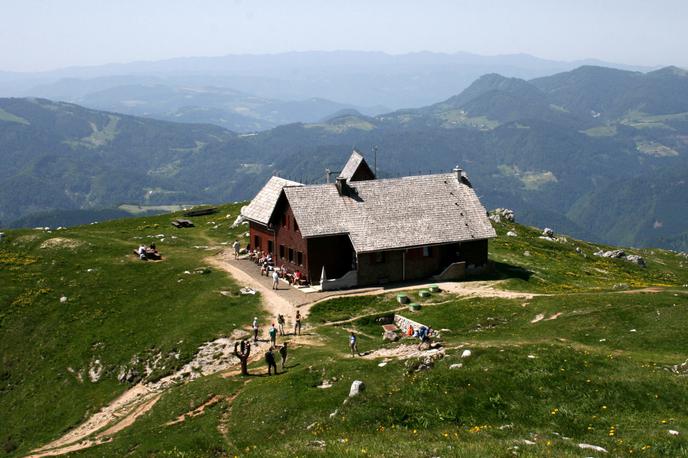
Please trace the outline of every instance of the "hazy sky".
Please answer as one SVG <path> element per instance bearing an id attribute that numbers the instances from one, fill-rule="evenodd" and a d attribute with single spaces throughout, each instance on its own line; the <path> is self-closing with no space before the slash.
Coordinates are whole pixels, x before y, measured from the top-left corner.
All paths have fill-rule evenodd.
<path id="1" fill-rule="evenodd" d="M 478 0 L 474 1 L 424 0 L 413 1 L 399 0 L 250 0 L 0 0 L 0 70 L 35 71 L 69 66 L 162 59 L 176 57 L 314 50 L 375 50 L 397 53 L 424 50 L 442 52 L 466 51 L 481 54 L 526 53 L 557 60 L 594 58 L 626 64 L 688 66 L 688 0 Z"/>

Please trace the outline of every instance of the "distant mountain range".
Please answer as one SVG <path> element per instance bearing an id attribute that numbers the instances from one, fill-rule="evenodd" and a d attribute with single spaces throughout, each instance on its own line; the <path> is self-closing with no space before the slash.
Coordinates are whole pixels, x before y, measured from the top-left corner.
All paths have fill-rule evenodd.
<path id="1" fill-rule="evenodd" d="M 396 109 L 424 106 L 438 102 L 462 91 L 482 74 L 493 73 L 528 79 L 570 70 L 590 61 L 566 62 L 546 60 L 523 54 L 496 56 L 483 56 L 467 53 L 444 54 L 427 52 L 392 55 L 379 52 L 336 51 L 332 52 L 305 52 L 264 55 L 231 55 L 219 57 L 199 57 L 70 68 L 40 73 L 22 73 L 0 72 L 0 97 L 35 97 L 75 103 L 91 108 L 181 122 L 212 123 L 239 132 L 262 130 L 293 122 L 315 122 L 343 109 L 355 109 L 366 115 L 374 115 Z M 601 65 L 634 70 L 649 69 L 597 62 Z"/>
<path id="2" fill-rule="evenodd" d="M 123 202 L 147 204 L 233 201 L 251 197 L 273 173 L 303 181 L 322 181 L 326 167 L 337 171 L 354 146 L 370 157 L 373 146 L 378 146 L 377 164 L 381 176 L 448 170 L 458 163 L 467 170 L 487 207 L 506 206 L 514 208 L 520 221 L 591 239 L 633 245 L 655 245 L 688 249 L 688 191 L 684 177 L 688 177 L 688 74 L 675 66 L 645 73 L 583 65 L 575 70 L 528 80 L 487 73 L 459 94 L 422 108 L 401 110 L 370 117 L 347 108 L 321 122 L 288 124 L 254 134 L 240 134 L 208 125 L 177 124 L 104 112 L 41 99 L 1 99 L 0 108 L 0 220 L 6 223 L 34 212 L 61 209 L 112 208 Z"/>
<path id="3" fill-rule="evenodd" d="M 265 130 L 281 125 L 297 122 L 316 122 L 343 110 L 354 110 L 371 116 L 389 110 L 384 106 L 358 107 L 315 97 L 293 101 L 285 101 L 253 95 L 225 87 L 189 85 L 165 81 L 159 78 L 130 76 L 132 77 L 105 77 L 86 80 L 71 78 L 35 87 L 28 91 L 32 96 L 74 103 L 90 108 L 177 122 L 214 124 L 238 132 L 249 132 Z"/>

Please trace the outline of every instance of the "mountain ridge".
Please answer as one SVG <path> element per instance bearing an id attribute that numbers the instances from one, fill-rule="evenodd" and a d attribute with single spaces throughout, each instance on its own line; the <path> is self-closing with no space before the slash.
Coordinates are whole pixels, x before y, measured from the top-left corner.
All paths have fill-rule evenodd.
<path id="1" fill-rule="evenodd" d="M 490 75 L 476 81 L 465 93 L 420 109 L 407 109 L 371 117 L 350 112 L 314 123 L 289 123 L 261 133 L 239 135 L 212 126 L 157 123 L 140 118 L 127 118 L 123 127 L 112 123 L 117 114 L 89 112 L 70 138 L 34 134 L 30 143 L 26 134 L 42 119 L 64 106 L 56 105 L 34 114 L 28 126 L 16 121 L 32 117 L 8 105 L 7 99 L 0 100 L 6 119 L 0 122 L 0 135 L 4 134 L 28 151 L 3 157 L 8 166 L 0 186 L 32 188 L 48 177 L 45 164 L 57 163 L 62 176 L 70 177 L 71 198 L 57 191 L 29 193 L 30 199 L 53 198 L 58 202 L 73 201 L 72 207 L 101 208 L 124 204 L 216 202 L 248 199 L 254 195 L 267 177 L 276 174 L 306 182 L 323 181 L 325 167 L 337 171 L 353 146 L 367 152 L 377 145 L 380 174 L 385 176 L 451 169 L 458 163 L 468 171 L 489 206 L 511 206 L 525 214 L 527 223 L 541 225 L 557 216 L 562 230 L 603 241 L 623 240 L 631 244 L 662 244 L 685 232 L 685 226 L 671 224 L 672 230 L 650 231 L 643 229 L 647 222 L 622 216 L 634 213 L 631 199 L 618 208 L 601 209 L 610 183 L 625 183 L 649 173 L 658 181 L 673 170 L 683 170 L 688 160 L 688 113 L 650 114 L 639 111 L 643 106 L 661 106 L 672 83 L 682 88 L 686 79 L 672 67 L 649 77 L 632 72 L 588 68 L 533 82 Z M 629 109 L 616 118 L 613 110 L 603 114 L 591 113 L 586 104 L 574 108 L 558 103 L 594 84 L 579 75 L 611 75 L 634 84 L 642 79 L 647 91 L 610 102 Z M 82 189 L 76 187 L 72 171 L 80 164 L 94 169 L 92 176 L 80 175 Z M 71 159 L 45 153 L 56 140 Z M 609 215 L 604 225 L 596 224 L 594 234 L 589 232 L 591 217 L 601 214 Z M 669 209 L 662 206 L 658 220 L 688 222 L 665 214 Z M 107 188 L 107 173 L 116 174 L 120 184 L 114 188 Z M 21 173 L 13 163 L 35 157 Z M 616 220 L 627 220 L 628 227 L 622 231 L 613 228 Z M 137 160 L 132 152 L 150 151 L 146 161 Z M 26 215 L 4 211 L 4 222 Z M 130 135 L 132 122 L 143 135 L 135 138 Z M 47 205 L 24 206 L 39 211 L 54 208 Z M 90 165 L 87 159 L 96 150 L 99 160 Z M 63 115 L 60 122 L 68 126 L 73 116 Z M 151 139 L 158 136 L 168 139 L 156 146 Z M 637 195 L 642 200 L 652 199 L 652 195 Z M 138 163 L 133 172 L 125 166 Z M 7 200 L 0 209 L 14 205 Z M 592 207 L 582 211 L 584 201 Z M 108 137 L 117 131 L 114 142 Z"/>

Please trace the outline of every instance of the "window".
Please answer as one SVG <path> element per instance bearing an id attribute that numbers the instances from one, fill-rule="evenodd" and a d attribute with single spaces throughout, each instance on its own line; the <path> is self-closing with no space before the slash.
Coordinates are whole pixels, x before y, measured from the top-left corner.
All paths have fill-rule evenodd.
<path id="1" fill-rule="evenodd" d="M 292 263 L 294 262 L 294 250 L 291 248 L 289 248 L 288 251 L 288 261 Z"/>
<path id="2" fill-rule="evenodd" d="M 279 248 L 279 257 L 280 259 L 284 259 L 285 257 L 285 247 L 284 245 L 280 245 Z"/>
<path id="3" fill-rule="evenodd" d="M 297 222 L 295 218 L 293 218 L 293 225 L 294 231 L 299 231 L 298 223 Z"/>
<path id="4" fill-rule="evenodd" d="M 255 235 L 254 238 L 254 249 L 261 250 L 262 250 L 261 238 L 257 235 Z"/>
<path id="5" fill-rule="evenodd" d="M 274 242 L 272 240 L 268 240 L 268 253 L 273 254 L 274 252 Z"/>
<path id="6" fill-rule="evenodd" d="M 432 255 L 432 247 L 430 246 L 424 246 L 422 249 L 422 253 L 423 257 L 431 257 Z"/>
<path id="7" fill-rule="evenodd" d="M 282 227 L 287 228 L 287 230 L 289 226 L 288 223 L 288 218 L 286 214 L 283 214 L 282 217 Z"/>
<path id="8" fill-rule="evenodd" d="M 301 266 L 303 265 L 303 253 L 299 251 L 297 254 L 296 258 L 297 260 L 297 264 Z"/>

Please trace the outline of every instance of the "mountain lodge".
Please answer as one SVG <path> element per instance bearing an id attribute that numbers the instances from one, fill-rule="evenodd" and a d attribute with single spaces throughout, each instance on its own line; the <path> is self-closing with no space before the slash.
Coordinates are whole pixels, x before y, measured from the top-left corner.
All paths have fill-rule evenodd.
<path id="1" fill-rule="evenodd" d="M 284 265 L 291 271 L 300 270 L 312 284 L 320 283 L 323 289 L 338 289 L 434 277 L 438 281 L 462 279 L 466 273 L 483 271 L 488 265 L 488 239 L 496 236 L 485 211 L 463 171 L 457 167 L 450 173 L 424 175 L 387 179 L 377 179 L 363 157 L 355 150 L 334 183 L 307 185 L 273 176 L 241 213 L 250 225 L 250 248 L 272 253 L 276 266 Z"/>

